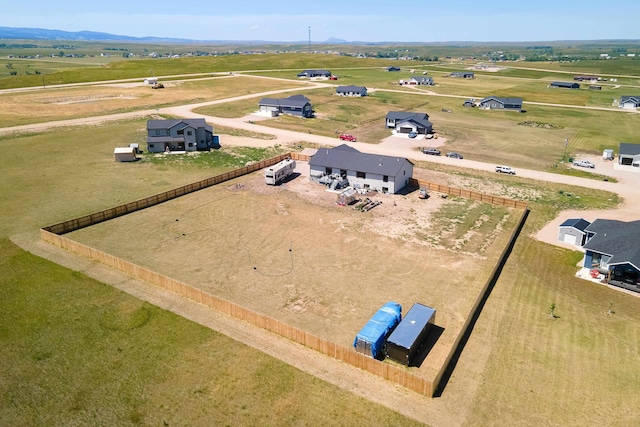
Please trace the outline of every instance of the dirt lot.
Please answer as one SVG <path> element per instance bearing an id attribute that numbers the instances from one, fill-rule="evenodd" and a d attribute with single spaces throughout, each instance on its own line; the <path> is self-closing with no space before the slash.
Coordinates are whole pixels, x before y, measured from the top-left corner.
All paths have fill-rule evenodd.
<path id="1" fill-rule="evenodd" d="M 370 195 L 383 203 L 367 213 L 336 205 L 336 195 L 309 181 L 304 169 L 306 164 L 299 162 L 299 176 L 279 186 L 266 186 L 258 173 L 120 218 L 72 233 L 69 237 L 107 251 L 299 327 L 343 345 L 350 346 L 355 334 L 381 305 L 390 300 L 402 303 L 405 313 L 415 301 L 437 308 L 436 324 L 445 330 L 419 371 L 431 377 L 447 354 L 504 242 L 510 222 L 516 216 L 507 211 L 496 211 L 494 220 L 501 225 L 487 233 L 476 232 L 482 241 L 482 250 L 465 251 L 463 245 L 447 236 L 456 228 L 436 226 L 438 211 L 452 208 L 473 213 L 475 205 L 469 206 L 456 199 L 445 199 L 433 194 L 429 200 L 419 200 L 415 191 L 406 195 Z M 472 222 L 489 222 L 491 215 L 482 214 Z"/>

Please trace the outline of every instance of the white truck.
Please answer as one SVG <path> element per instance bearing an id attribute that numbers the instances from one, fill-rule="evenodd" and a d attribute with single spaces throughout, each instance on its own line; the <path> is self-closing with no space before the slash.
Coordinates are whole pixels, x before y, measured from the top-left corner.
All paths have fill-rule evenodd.
<path id="1" fill-rule="evenodd" d="M 291 159 L 285 159 L 274 165 L 270 167 L 264 168 L 265 183 L 269 185 L 277 185 L 281 181 L 287 177 L 292 174 L 296 166 L 295 160 Z"/>

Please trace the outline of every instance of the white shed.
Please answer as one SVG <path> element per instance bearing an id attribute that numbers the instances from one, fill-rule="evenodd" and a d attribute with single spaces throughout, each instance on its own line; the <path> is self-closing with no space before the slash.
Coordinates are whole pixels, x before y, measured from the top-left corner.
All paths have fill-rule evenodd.
<path id="1" fill-rule="evenodd" d="M 156 77 L 149 77 L 144 79 L 144 84 L 149 85 L 154 85 L 158 83 L 158 78 Z"/>
<path id="2" fill-rule="evenodd" d="M 115 147 L 114 152 L 115 160 L 121 162 L 136 161 L 136 155 L 135 148 L 131 147 Z"/>

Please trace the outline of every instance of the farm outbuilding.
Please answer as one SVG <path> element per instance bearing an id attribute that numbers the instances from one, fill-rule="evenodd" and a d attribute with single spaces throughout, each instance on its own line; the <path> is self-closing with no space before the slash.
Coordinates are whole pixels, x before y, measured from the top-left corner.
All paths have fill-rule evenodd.
<path id="1" fill-rule="evenodd" d="M 558 241 L 579 247 L 582 247 L 586 241 L 587 234 L 585 230 L 591 223 L 588 221 L 581 218 L 571 218 L 573 219 L 568 219 L 562 223 L 559 227 Z"/>
<path id="2" fill-rule="evenodd" d="M 131 147 L 115 147 L 114 152 L 115 160 L 121 162 L 128 162 L 137 160 L 135 148 Z"/>
<path id="3" fill-rule="evenodd" d="M 578 89 L 580 88 L 580 84 L 572 82 L 553 82 L 548 86 L 551 88 L 561 88 L 574 89 Z"/>
<path id="4" fill-rule="evenodd" d="M 401 320 L 401 314 L 402 308 L 399 303 L 392 302 L 388 302 L 382 306 L 364 326 L 356 336 L 354 342 L 354 347 L 357 352 L 377 358 L 383 356 L 383 350 L 386 339 L 398 324 Z"/>
<path id="5" fill-rule="evenodd" d="M 436 309 L 417 303 L 415 303 L 412 307 L 387 339 L 387 357 L 398 362 L 408 366 L 414 362 L 415 358 L 430 332 L 430 325 L 434 324 Z"/>

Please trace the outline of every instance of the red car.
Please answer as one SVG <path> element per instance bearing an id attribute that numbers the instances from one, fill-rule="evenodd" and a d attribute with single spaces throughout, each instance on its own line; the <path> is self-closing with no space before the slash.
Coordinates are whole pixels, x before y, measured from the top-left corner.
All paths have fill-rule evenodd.
<path id="1" fill-rule="evenodd" d="M 342 134 L 338 137 L 342 140 L 354 142 L 356 142 L 356 137 L 350 134 Z"/>

